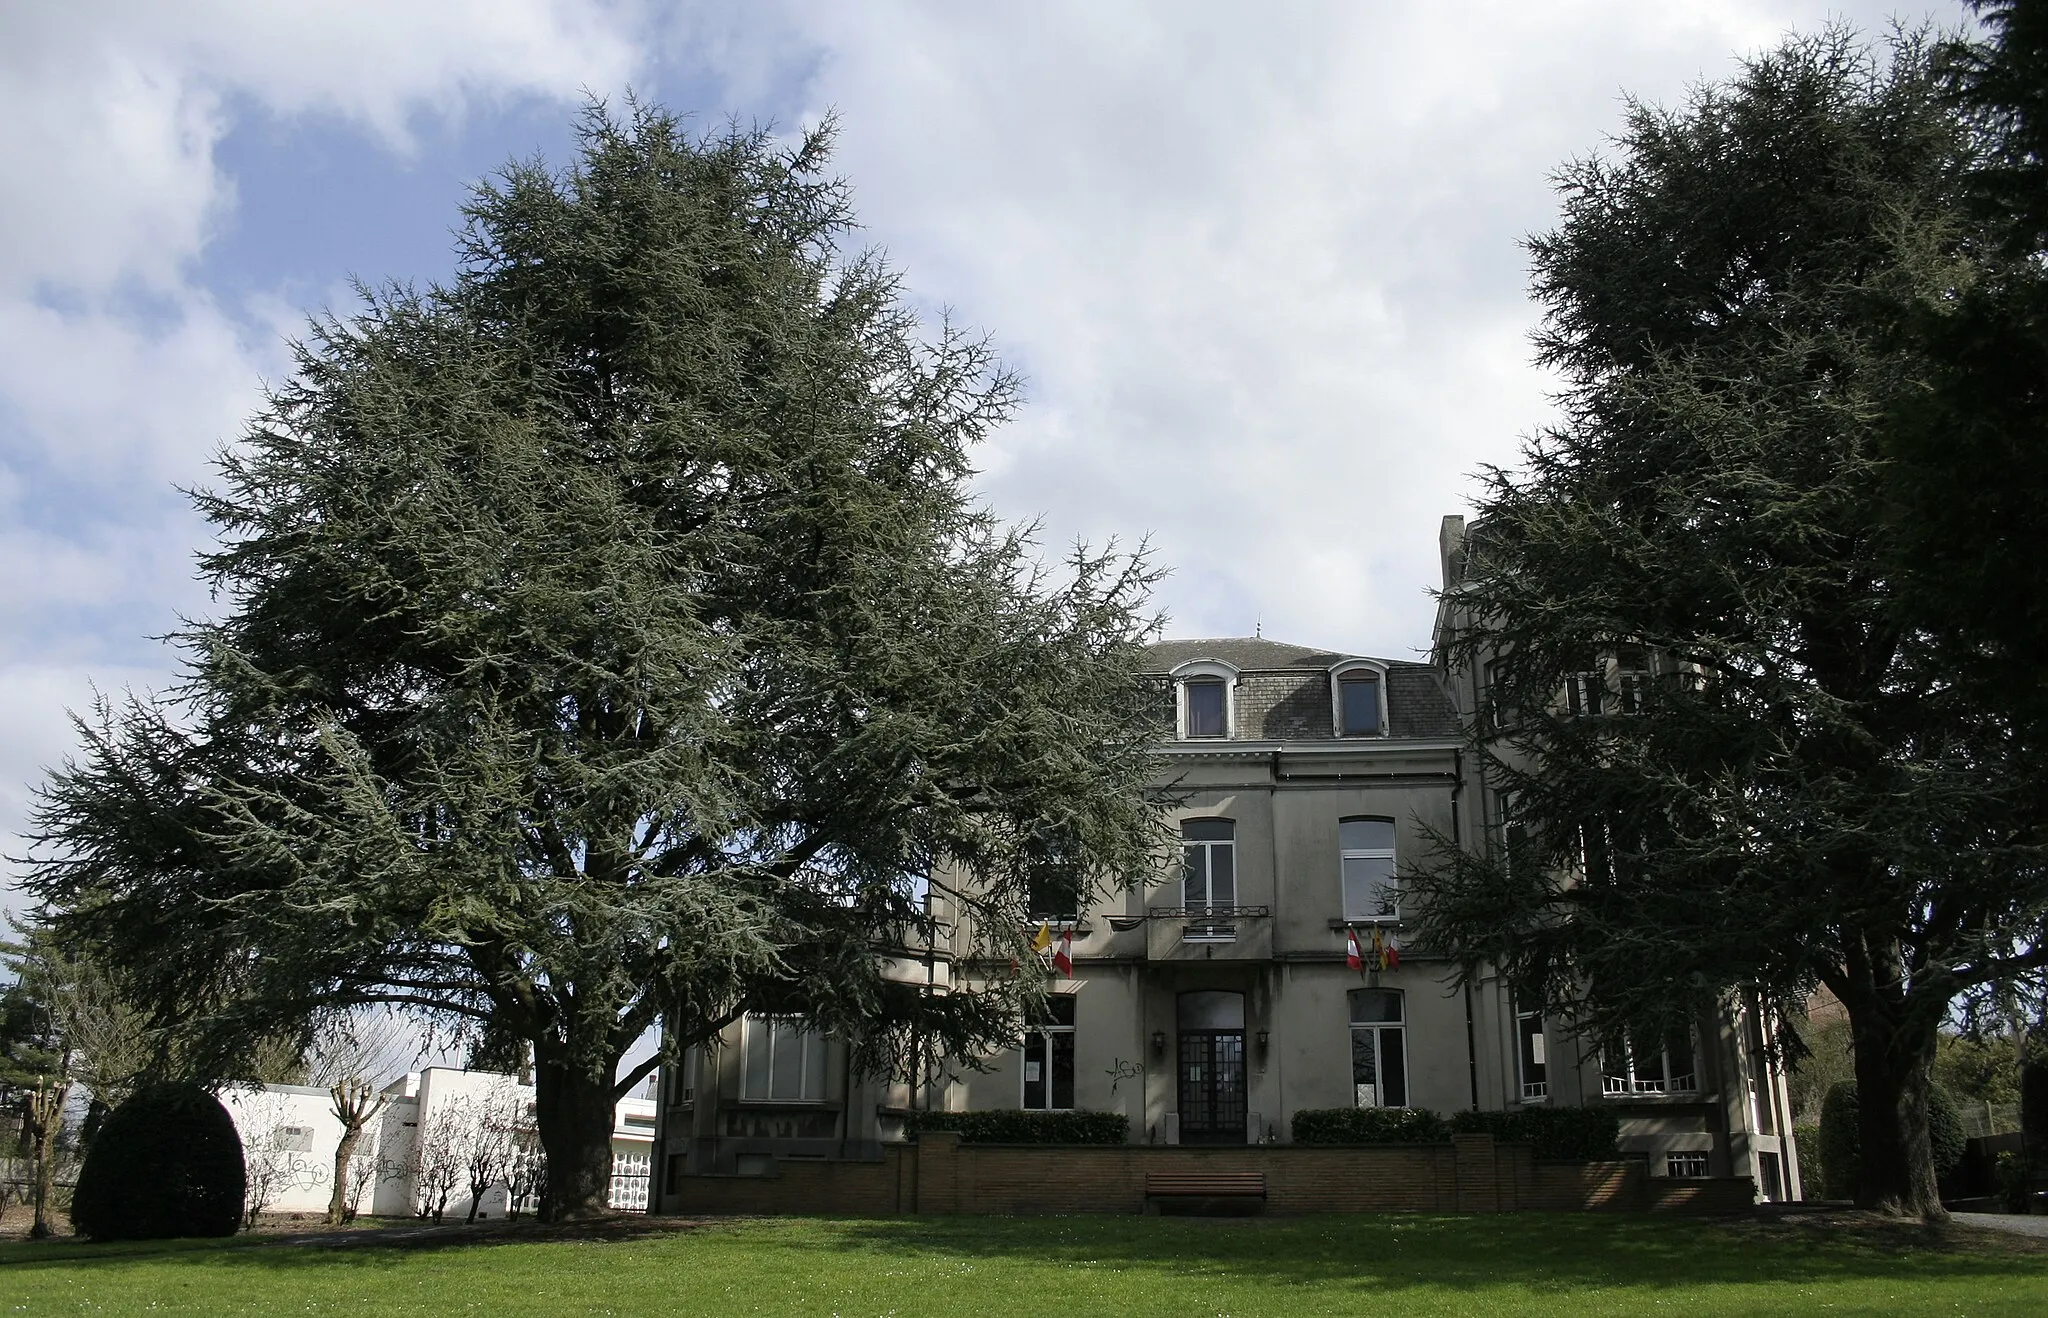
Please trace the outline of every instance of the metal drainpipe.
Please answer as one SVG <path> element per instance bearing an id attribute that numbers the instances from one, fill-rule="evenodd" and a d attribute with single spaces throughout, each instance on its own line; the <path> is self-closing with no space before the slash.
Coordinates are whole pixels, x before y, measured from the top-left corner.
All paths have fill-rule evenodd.
<path id="1" fill-rule="evenodd" d="M 1480 1105 L 1476 1058 L 1476 1041 L 1471 984 L 1468 978 L 1463 987 L 1465 1014 L 1465 1027 L 1468 1056 L 1468 1073 L 1471 1106 L 1476 1112 Z M 1460 795 L 1462 784 L 1462 750 L 1454 750 L 1454 776 L 1451 793 L 1452 833 L 1455 844 L 1461 847 L 1465 845 L 1461 824 Z"/>

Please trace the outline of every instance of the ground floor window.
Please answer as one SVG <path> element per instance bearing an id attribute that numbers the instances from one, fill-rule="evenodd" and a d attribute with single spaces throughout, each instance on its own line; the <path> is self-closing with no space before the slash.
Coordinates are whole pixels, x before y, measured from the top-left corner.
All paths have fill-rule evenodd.
<path id="1" fill-rule="evenodd" d="M 1697 1092 L 1698 1086 L 1693 1045 L 1689 1034 L 1683 1030 L 1662 1038 L 1651 1032 L 1631 1033 L 1626 1037 L 1609 1041 L 1602 1049 L 1603 1092 L 1610 1096 Z"/>
<path id="2" fill-rule="evenodd" d="M 1061 1110 L 1074 1108 L 1075 1050 L 1075 998 L 1069 994 L 1047 997 L 1043 1018 L 1027 1025 L 1022 1052 L 1022 1106 L 1029 1110 Z"/>
<path id="3" fill-rule="evenodd" d="M 1704 1178 L 1708 1176 L 1708 1154 L 1704 1152 L 1669 1153 L 1666 1157 L 1666 1174 L 1673 1178 Z"/>
<path id="4" fill-rule="evenodd" d="M 1402 993 L 1389 990 L 1360 989 L 1349 993 L 1351 1020 L 1350 1032 L 1355 1106 L 1363 1108 L 1408 1106 L 1405 1057 L 1405 1033 Z"/>
<path id="5" fill-rule="evenodd" d="M 822 1101 L 826 1094 L 826 1051 L 824 1035 L 797 1018 L 748 1016 L 744 1025 L 741 1098 L 754 1101 Z"/>

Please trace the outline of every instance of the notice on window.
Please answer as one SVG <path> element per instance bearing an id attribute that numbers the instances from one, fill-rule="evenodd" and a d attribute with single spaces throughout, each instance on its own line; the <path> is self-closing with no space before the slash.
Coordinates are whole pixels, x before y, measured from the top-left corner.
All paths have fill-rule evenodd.
<path id="1" fill-rule="evenodd" d="M 1538 1065 L 1544 1064 L 1546 1060 L 1545 1051 L 1545 1037 L 1540 1034 L 1532 1034 L 1530 1038 L 1533 1062 Z"/>
<path id="2" fill-rule="evenodd" d="M 1036 1061 L 1028 1061 L 1024 1063 L 1025 1073 L 1024 1079 L 1028 1083 L 1035 1083 L 1041 1080 L 1041 1063 Z"/>

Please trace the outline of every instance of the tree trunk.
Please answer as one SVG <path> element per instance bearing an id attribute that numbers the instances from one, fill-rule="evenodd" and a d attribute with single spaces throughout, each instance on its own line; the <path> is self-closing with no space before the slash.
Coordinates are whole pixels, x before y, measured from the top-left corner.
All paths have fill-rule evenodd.
<path id="1" fill-rule="evenodd" d="M 1918 1024 L 1912 1004 L 1888 1002 L 1875 992 L 1845 1002 L 1850 1017 L 1858 1102 L 1859 1154 L 1856 1202 L 1858 1207 L 1931 1221 L 1945 1220 L 1948 1214 L 1940 1202 L 1928 1126 L 1928 1105 L 1937 1030 Z"/>
<path id="2" fill-rule="evenodd" d="M 40 1089 L 30 1095 L 28 1105 L 34 1127 L 32 1132 L 34 1160 L 33 1217 L 30 1239 L 43 1239 L 55 1234 L 48 1217 L 48 1207 L 52 1197 L 56 1144 L 61 1128 L 62 1108 L 67 1086 L 60 1085 L 54 1089 Z"/>
<path id="3" fill-rule="evenodd" d="M 539 1214 L 544 1221 L 555 1222 L 599 1217 L 607 1212 L 612 1163 L 611 1139 L 615 1116 L 611 1065 L 602 1076 L 593 1076 L 569 1059 L 536 1055 L 536 1116 L 539 1137 L 546 1154 L 546 1182 Z"/>
<path id="4" fill-rule="evenodd" d="M 345 1221 L 348 1202 L 348 1176 L 350 1165 L 363 1133 L 363 1124 L 349 1124 L 344 1122 L 342 1135 L 335 1151 L 333 1188 L 325 1220 L 329 1225 L 340 1225 Z"/>

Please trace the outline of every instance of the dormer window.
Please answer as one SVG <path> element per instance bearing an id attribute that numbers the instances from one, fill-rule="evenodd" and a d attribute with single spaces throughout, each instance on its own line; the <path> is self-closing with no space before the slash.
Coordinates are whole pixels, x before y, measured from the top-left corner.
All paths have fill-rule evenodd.
<path id="1" fill-rule="evenodd" d="M 1228 664 L 1214 660 L 1196 660 L 1178 667 L 1172 674 L 1175 683 L 1179 735 L 1181 739 L 1227 739 L 1236 736 L 1232 697 L 1239 670 Z"/>
<path id="2" fill-rule="evenodd" d="M 1223 681 L 1215 679 L 1189 680 L 1185 685 L 1186 715 L 1186 737 L 1191 738 L 1221 738 L 1227 735 L 1226 690 Z"/>
<path id="3" fill-rule="evenodd" d="M 1339 737 L 1378 737 L 1385 733 L 1384 673 L 1379 666 L 1365 661 L 1352 661 L 1333 670 L 1333 710 L 1336 733 Z"/>

